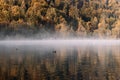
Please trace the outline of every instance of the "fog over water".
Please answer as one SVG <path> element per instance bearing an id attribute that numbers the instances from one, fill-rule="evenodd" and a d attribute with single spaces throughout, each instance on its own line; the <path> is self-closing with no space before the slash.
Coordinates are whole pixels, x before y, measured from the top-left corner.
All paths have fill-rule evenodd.
<path id="1" fill-rule="evenodd" d="M 120 40 L 109 40 L 103 39 L 99 40 L 87 39 L 70 39 L 72 40 L 64 39 L 59 39 L 55 40 L 1 40 L 0 43 L 0 80 L 119 80 L 120 78 Z"/>
<path id="2" fill-rule="evenodd" d="M 18 79 L 29 80 L 77 80 L 119 80 L 120 74 L 120 48 L 120 41 L 118 40 L 92 40 L 88 39 L 90 40 L 10 40 L 0 41 L 0 80 L 16 80 Z"/>
<path id="3" fill-rule="evenodd" d="M 78 46 L 85 45 L 120 45 L 120 40 L 119 39 L 117 40 L 111 40 L 107 39 L 109 40 L 105 39 L 69 39 L 71 40 L 65 39 L 60 39 L 54 40 L 50 39 L 52 40 L 2 40 L 0 41 L 0 45 L 45 45 L 50 46 L 48 45 L 52 46 L 50 45 L 54 46 L 58 46 L 62 45 L 60 46 L 64 45 L 69 46 L 74 45 Z"/>
<path id="4" fill-rule="evenodd" d="M 55 0 L 18 0 L 0 0 L 1 4 L 0 5 L 0 22 L 1 20 L 0 27 L 0 80 L 120 80 L 120 15 L 119 17 L 120 11 L 120 0 L 115 0 L 119 2 L 115 2 L 114 0 Z"/>

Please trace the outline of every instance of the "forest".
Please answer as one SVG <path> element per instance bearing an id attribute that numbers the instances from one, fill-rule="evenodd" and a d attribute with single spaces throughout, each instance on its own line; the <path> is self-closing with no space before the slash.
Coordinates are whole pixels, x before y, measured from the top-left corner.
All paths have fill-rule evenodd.
<path id="1" fill-rule="evenodd" d="M 55 36 L 64 37 L 88 37 L 107 38 L 120 38 L 120 2 L 116 0 L 0 0 L 0 37 L 3 38 L 9 36 L 23 36 L 28 37 L 35 36 L 39 38 L 43 37 L 47 37 L 51 35 Z"/>

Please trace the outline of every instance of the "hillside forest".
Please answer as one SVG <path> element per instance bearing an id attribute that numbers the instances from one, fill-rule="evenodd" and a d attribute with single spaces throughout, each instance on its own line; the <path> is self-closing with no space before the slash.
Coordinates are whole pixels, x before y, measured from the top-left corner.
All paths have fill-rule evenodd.
<path id="1" fill-rule="evenodd" d="M 0 37 L 2 38 L 10 36 L 14 36 L 18 37 L 22 36 L 27 37 L 31 37 L 42 38 L 51 36 L 56 37 L 87 37 L 106 38 L 120 38 L 120 2 L 116 0 L 0 0 Z"/>

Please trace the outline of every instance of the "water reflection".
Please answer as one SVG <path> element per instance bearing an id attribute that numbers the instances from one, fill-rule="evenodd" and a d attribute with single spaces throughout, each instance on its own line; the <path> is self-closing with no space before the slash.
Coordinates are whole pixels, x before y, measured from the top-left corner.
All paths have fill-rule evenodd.
<path id="1" fill-rule="evenodd" d="M 0 80 L 119 80 L 120 78 L 120 49 L 119 51 L 120 46 L 101 46 L 103 45 L 97 46 L 89 46 L 91 45 L 87 46 L 61 47 L 58 48 L 54 47 L 50 48 L 50 46 L 46 47 L 36 46 L 16 46 L 12 47 L 0 46 Z"/>

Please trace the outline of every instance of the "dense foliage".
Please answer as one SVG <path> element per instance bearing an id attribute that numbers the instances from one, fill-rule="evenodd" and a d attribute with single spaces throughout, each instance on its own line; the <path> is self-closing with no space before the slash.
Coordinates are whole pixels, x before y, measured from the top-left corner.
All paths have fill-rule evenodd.
<path id="1" fill-rule="evenodd" d="M 64 34 L 66 36 L 73 34 L 79 36 L 87 36 L 106 37 L 119 38 L 120 36 L 120 8 L 120 4 L 118 1 L 114 0 L 0 0 L 0 32 L 5 34 L 7 35 L 11 33 L 14 34 L 19 32 L 25 34 L 29 33 L 33 34 L 38 32 L 43 29 L 48 32 L 56 32 Z M 31 31 L 32 29 L 32 33 Z"/>

